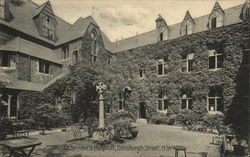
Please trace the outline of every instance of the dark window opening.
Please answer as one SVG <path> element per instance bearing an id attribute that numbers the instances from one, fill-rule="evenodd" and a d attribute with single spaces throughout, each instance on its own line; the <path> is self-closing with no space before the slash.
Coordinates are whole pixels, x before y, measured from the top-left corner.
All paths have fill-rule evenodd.
<path id="1" fill-rule="evenodd" d="M 144 68 L 140 68 L 139 73 L 139 74 L 142 79 L 145 75 L 145 69 Z"/>
<path id="2" fill-rule="evenodd" d="M 214 28 L 216 28 L 216 19 L 217 21 L 216 17 L 213 17 L 211 20 L 211 26 L 212 30 Z"/>
<path id="3" fill-rule="evenodd" d="M 188 89 L 184 89 L 180 92 L 182 93 L 181 102 L 181 108 L 184 109 L 190 109 L 191 111 L 192 107 L 192 97 L 191 99 L 192 95 L 192 91 Z"/>
<path id="4" fill-rule="evenodd" d="M 223 111 L 224 109 L 223 101 L 222 97 L 223 99 L 223 94 L 222 87 L 218 86 L 212 86 L 214 87 L 209 87 L 208 102 L 208 110 L 211 111 Z"/>
<path id="5" fill-rule="evenodd" d="M 163 64 L 159 64 L 158 67 L 158 75 L 163 75 Z"/>
<path id="6" fill-rule="evenodd" d="M 246 11 L 246 19 L 249 19 L 250 17 L 250 8 L 247 8 Z"/>
<path id="7" fill-rule="evenodd" d="M 73 63 L 75 63 L 79 60 L 78 55 L 78 51 L 76 50 L 74 51 L 73 52 Z"/>
<path id="8" fill-rule="evenodd" d="M 61 59 L 68 59 L 69 57 L 69 45 L 64 45 L 62 48 L 62 54 Z"/>
<path id="9" fill-rule="evenodd" d="M 170 104 L 169 99 L 168 100 L 166 93 L 167 95 L 166 91 L 159 90 L 158 93 L 158 107 L 157 107 L 159 111 L 163 111 L 167 110 Z"/>
<path id="10" fill-rule="evenodd" d="M 42 73 L 49 74 L 50 73 L 49 66 L 50 68 L 50 64 L 47 62 L 43 60 L 39 60 L 39 72 Z"/>
<path id="11" fill-rule="evenodd" d="M 160 35 L 160 41 L 163 41 L 163 32 L 161 32 Z"/>
<path id="12" fill-rule="evenodd" d="M 5 67 L 10 67 L 10 55 L 6 52 L 4 52 L 2 53 L 1 54 L 2 57 L 1 64 L 0 66 Z"/>

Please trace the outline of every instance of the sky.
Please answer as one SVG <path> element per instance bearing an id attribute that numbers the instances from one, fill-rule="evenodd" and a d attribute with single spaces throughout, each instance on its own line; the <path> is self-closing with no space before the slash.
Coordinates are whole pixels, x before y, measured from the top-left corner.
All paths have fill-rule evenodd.
<path id="1" fill-rule="evenodd" d="M 216 1 L 214 0 L 102 0 L 50 0 L 54 13 L 61 18 L 68 22 L 72 24 L 80 17 L 86 17 L 90 15 L 94 17 L 100 28 L 108 37 L 112 41 L 120 40 L 131 36 L 135 36 L 137 32 L 139 34 L 155 29 L 155 21 L 159 13 L 164 18 L 168 25 L 171 25 L 182 21 L 187 10 L 188 10 L 193 18 L 205 15 L 210 13 Z M 218 1 L 223 9 L 229 8 L 240 4 L 244 4 L 245 0 L 220 0 Z M 48 0 L 31 0 L 38 4 L 42 4 Z"/>

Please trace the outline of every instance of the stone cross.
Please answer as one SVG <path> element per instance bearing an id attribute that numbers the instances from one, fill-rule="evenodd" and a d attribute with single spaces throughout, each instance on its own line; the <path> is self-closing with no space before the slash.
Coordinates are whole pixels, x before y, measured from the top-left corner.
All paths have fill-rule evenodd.
<path id="1" fill-rule="evenodd" d="M 107 86 L 102 82 L 98 83 L 96 86 L 96 90 L 99 94 L 99 128 L 104 128 L 104 99 L 103 95 L 102 95 L 105 90 L 106 90 Z"/>

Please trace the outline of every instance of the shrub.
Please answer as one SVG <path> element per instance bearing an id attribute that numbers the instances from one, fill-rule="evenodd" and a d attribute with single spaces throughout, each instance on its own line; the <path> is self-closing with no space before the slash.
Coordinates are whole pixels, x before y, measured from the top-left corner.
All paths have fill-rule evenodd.
<path id="1" fill-rule="evenodd" d="M 158 114 L 152 116 L 150 120 L 152 122 L 150 123 L 157 124 L 167 124 L 168 123 L 167 118 L 165 114 L 158 113 Z"/>
<path id="2" fill-rule="evenodd" d="M 131 126 L 131 120 L 129 118 L 121 119 L 121 118 L 117 120 L 112 123 L 112 124 L 114 131 L 114 138 L 119 138 L 123 136 L 124 134 L 128 133 Z"/>
<path id="3" fill-rule="evenodd" d="M 98 119 L 94 116 L 90 116 L 85 119 L 87 120 L 81 119 L 80 120 L 80 124 L 83 128 L 83 126 L 87 126 L 88 132 L 88 136 L 91 137 L 92 137 L 95 130 L 98 126 Z"/>
<path id="4" fill-rule="evenodd" d="M 210 130 L 217 129 L 215 130 L 220 130 L 220 127 L 223 126 L 224 122 L 223 123 L 224 119 L 224 115 L 222 114 L 208 114 L 203 117 L 203 122 L 206 127 L 212 129 Z"/>
<path id="5" fill-rule="evenodd" d="M 137 126 L 131 125 L 129 128 L 129 130 L 133 138 L 136 138 L 138 134 L 138 130 Z"/>
<path id="6" fill-rule="evenodd" d="M 73 134 L 75 140 L 77 140 L 83 137 L 84 131 L 85 130 L 82 130 L 81 126 L 74 124 L 76 125 L 71 126 L 71 130 Z"/>
<path id="7" fill-rule="evenodd" d="M 186 109 L 185 109 L 181 111 L 180 112 L 177 116 L 177 122 L 183 126 L 185 128 L 189 130 L 192 130 L 197 122 L 199 121 L 199 117 L 194 111 Z"/>

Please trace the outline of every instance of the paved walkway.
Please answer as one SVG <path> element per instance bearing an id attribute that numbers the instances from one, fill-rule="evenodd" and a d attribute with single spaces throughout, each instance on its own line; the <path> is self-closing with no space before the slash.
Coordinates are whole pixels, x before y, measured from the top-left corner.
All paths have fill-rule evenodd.
<path id="1" fill-rule="evenodd" d="M 137 139 L 128 139 L 124 141 L 124 143 L 113 142 L 112 145 L 108 145 L 106 148 L 102 148 L 98 147 L 93 142 L 88 139 L 84 139 L 77 141 L 72 140 L 73 136 L 72 131 L 64 132 L 50 133 L 46 135 L 35 135 L 34 137 L 39 139 L 43 144 L 36 149 L 32 157 L 97 157 L 101 156 L 106 157 L 168 157 L 174 157 L 174 151 L 171 146 L 176 145 L 182 145 L 187 147 L 187 151 L 188 157 L 207 157 L 207 153 L 209 149 L 210 144 L 213 134 L 202 133 L 183 130 L 179 127 L 172 126 L 150 125 L 138 125 L 139 133 Z M 179 157 L 183 157 L 184 153 L 179 153 Z"/>

